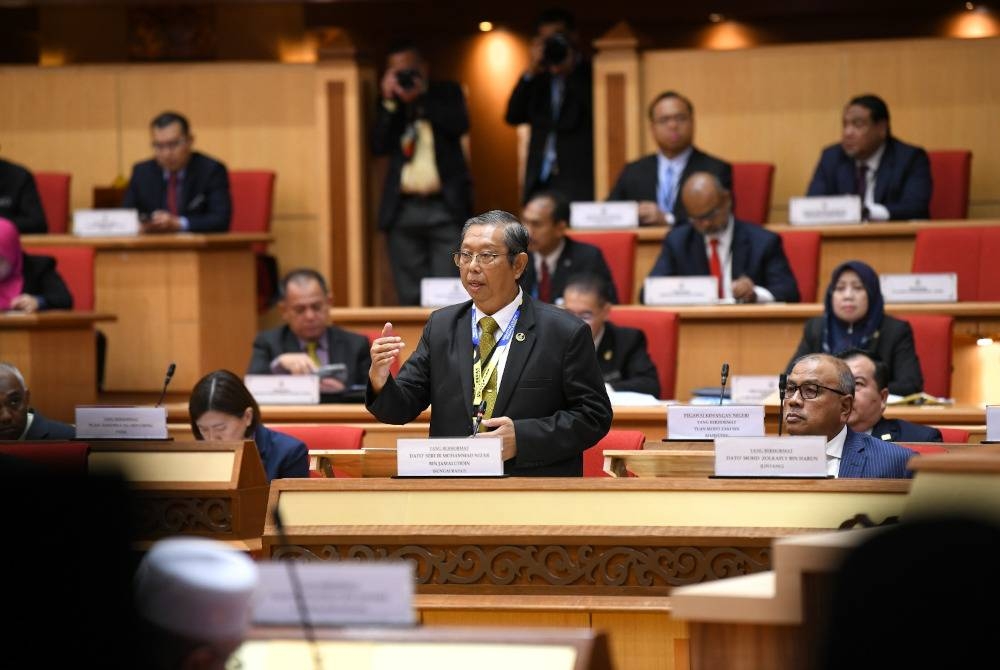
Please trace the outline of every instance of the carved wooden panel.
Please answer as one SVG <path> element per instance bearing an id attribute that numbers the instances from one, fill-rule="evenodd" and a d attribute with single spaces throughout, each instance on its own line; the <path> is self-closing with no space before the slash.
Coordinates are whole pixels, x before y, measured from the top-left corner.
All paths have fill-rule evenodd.
<path id="1" fill-rule="evenodd" d="M 143 537 L 183 533 L 233 533 L 233 517 L 232 500 L 228 498 L 210 497 L 203 498 L 193 497 L 142 497 L 136 501 L 135 510 L 136 534 Z"/>

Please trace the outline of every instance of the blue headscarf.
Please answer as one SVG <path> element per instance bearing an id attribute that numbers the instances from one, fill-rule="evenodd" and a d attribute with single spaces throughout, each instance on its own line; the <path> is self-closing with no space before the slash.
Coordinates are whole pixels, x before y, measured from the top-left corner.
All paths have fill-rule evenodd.
<path id="1" fill-rule="evenodd" d="M 824 330 L 822 344 L 824 352 L 835 355 L 850 348 L 871 349 L 873 339 L 877 338 L 884 316 L 884 303 L 878 276 L 874 269 L 859 260 L 845 261 L 834 269 L 825 295 Z M 852 326 L 834 315 L 832 300 L 835 287 L 841 274 L 847 270 L 852 270 L 857 274 L 866 290 L 868 301 L 868 308 L 866 314 Z"/>

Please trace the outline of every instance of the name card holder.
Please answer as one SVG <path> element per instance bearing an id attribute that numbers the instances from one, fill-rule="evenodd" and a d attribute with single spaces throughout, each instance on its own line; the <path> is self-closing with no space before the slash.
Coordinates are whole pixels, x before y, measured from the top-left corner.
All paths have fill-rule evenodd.
<path id="1" fill-rule="evenodd" d="M 74 235 L 84 237 L 131 236 L 137 236 L 140 231 L 140 225 L 138 211 L 134 209 L 79 209 L 73 211 L 73 225 L 72 230 Z"/>
<path id="2" fill-rule="evenodd" d="M 730 382 L 732 403 L 751 405 L 764 404 L 767 399 L 775 394 L 778 389 L 778 375 L 732 375 Z"/>
<path id="3" fill-rule="evenodd" d="M 632 201 L 622 201 L 620 202 L 571 202 L 570 207 L 570 227 L 576 229 L 620 229 L 635 228 L 639 225 L 638 212 L 638 202 Z"/>
<path id="4" fill-rule="evenodd" d="M 760 405 L 669 405 L 667 409 L 667 440 L 693 440 L 735 436 L 752 437 L 764 437 L 764 407 Z"/>
<path id="5" fill-rule="evenodd" d="M 861 198 L 856 195 L 842 195 L 838 196 L 816 196 L 794 197 L 789 199 L 789 224 L 796 225 L 845 224 L 857 224 L 861 222 L 862 207 Z"/>
<path id="6" fill-rule="evenodd" d="M 162 407 L 85 406 L 76 406 L 75 413 L 76 439 L 134 440 L 168 440 L 166 408 Z"/>
<path id="7" fill-rule="evenodd" d="M 246 375 L 243 380 L 247 388 L 260 405 L 301 405 L 320 404 L 320 375 Z"/>
<path id="8" fill-rule="evenodd" d="M 420 293 L 420 303 L 422 307 L 442 307 L 464 302 L 471 299 L 459 278 L 443 277 L 428 277 L 421 280 Z"/>
<path id="9" fill-rule="evenodd" d="M 451 438 L 397 439 L 397 477 L 503 477 L 502 438 L 481 436 L 479 437 Z"/>
<path id="10" fill-rule="evenodd" d="M 718 280 L 712 276 L 677 276 L 672 277 L 649 277 L 645 279 L 643 294 L 644 304 L 650 305 L 709 304 L 716 304 L 720 302 L 718 295 Z"/>
<path id="11" fill-rule="evenodd" d="M 722 437 L 715 440 L 715 477 L 827 478 L 826 441 L 823 436 L 790 436 L 772 437 Z"/>
<path id="12" fill-rule="evenodd" d="M 986 406 L 986 418 L 987 429 L 986 442 L 1000 442 L 1000 405 Z"/>
<path id="13" fill-rule="evenodd" d="M 880 276 L 880 284 L 885 303 L 916 303 L 929 302 L 934 303 L 957 302 L 957 273 L 902 273 L 900 274 L 884 274 Z"/>

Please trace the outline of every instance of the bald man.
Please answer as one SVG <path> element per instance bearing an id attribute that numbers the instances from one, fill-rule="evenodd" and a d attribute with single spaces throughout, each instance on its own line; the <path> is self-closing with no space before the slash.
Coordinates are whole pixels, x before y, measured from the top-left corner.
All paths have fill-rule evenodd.
<path id="1" fill-rule="evenodd" d="M 782 247 L 781 237 L 757 225 L 737 220 L 732 216 L 732 196 L 715 175 L 705 172 L 698 172 L 691 175 L 683 185 L 681 196 L 691 224 L 674 228 L 664 239 L 661 251 L 649 277 L 714 275 L 713 266 L 717 266 L 720 279 L 720 299 L 730 299 L 739 303 L 770 302 L 798 302 L 800 298 L 795 279 Z"/>

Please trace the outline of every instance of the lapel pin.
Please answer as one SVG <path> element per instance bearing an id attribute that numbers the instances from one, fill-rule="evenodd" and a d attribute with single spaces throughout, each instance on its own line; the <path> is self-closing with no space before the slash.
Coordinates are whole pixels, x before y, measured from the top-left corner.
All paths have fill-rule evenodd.
<path id="1" fill-rule="evenodd" d="M 604 352 L 603 356 L 604 360 L 609 361 L 611 360 L 613 356 L 613 352 L 610 350 Z"/>
<path id="2" fill-rule="evenodd" d="M 891 434 L 887 433 L 886 433 L 881 436 L 881 440 L 887 441 L 891 441 Z"/>
<path id="3" fill-rule="evenodd" d="M 516 333 L 515 338 L 518 342 L 522 342 L 524 341 L 526 337 L 524 333 L 523 332 L 520 332 Z"/>

